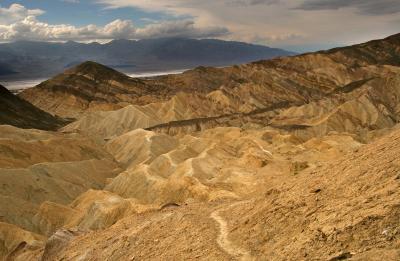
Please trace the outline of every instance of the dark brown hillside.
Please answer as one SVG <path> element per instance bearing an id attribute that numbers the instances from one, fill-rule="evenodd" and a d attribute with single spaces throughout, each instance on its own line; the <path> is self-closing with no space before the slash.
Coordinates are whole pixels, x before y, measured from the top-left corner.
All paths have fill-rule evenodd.
<path id="1" fill-rule="evenodd" d="M 4 87 L 0 85 L 0 124 L 4 124 L 11 125 L 22 128 L 31 128 L 47 130 L 55 130 L 62 126 L 66 124 L 67 122 L 59 118 L 53 116 L 39 109 L 28 102 L 14 95 L 10 92 Z"/>

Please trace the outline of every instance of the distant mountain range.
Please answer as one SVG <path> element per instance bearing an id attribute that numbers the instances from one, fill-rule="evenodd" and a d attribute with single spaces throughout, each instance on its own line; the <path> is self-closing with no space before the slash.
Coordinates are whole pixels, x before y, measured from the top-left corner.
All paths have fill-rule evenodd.
<path id="1" fill-rule="evenodd" d="M 115 40 L 105 44 L 93 43 L 88 44 L 73 42 L 58 43 L 23 41 L 11 43 L 0 44 L 0 79 L 22 79 L 48 77 L 88 60 L 94 61 L 125 72 L 161 71 L 191 68 L 198 66 L 224 66 L 243 63 L 258 60 L 291 55 L 295 53 L 279 49 L 245 43 L 208 39 L 201 40 L 181 38 L 161 38 L 135 41 L 131 40 Z"/>

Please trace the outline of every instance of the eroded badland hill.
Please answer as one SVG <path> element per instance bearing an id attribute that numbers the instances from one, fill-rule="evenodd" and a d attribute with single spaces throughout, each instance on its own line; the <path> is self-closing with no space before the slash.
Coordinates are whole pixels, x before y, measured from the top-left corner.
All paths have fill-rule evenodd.
<path id="1" fill-rule="evenodd" d="M 348 47 L 224 68 L 200 67 L 182 74 L 138 79 L 132 78 L 97 63 L 86 62 L 14 97 L 40 111 L 20 124 L 13 112 L 1 113 L 9 119 L 0 128 L 0 257 L 7 260 L 400 260 L 400 127 L 400 34 L 388 38 Z M 47 125 L 37 126 L 32 123 L 43 122 L 44 114 L 49 119 Z"/>

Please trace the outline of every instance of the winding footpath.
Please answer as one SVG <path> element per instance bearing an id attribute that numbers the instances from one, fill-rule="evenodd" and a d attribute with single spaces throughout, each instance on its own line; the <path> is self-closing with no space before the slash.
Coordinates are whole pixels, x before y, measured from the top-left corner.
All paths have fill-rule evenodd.
<path id="1" fill-rule="evenodd" d="M 222 216 L 221 218 L 220 212 L 225 210 L 227 209 L 219 209 L 221 210 L 216 210 L 210 214 L 210 218 L 214 219 L 218 224 L 219 226 L 219 234 L 217 240 L 218 245 L 227 253 L 233 257 L 237 260 L 247 261 L 251 260 L 255 260 L 254 259 L 247 250 L 243 249 L 238 246 L 235 245 L 229 238 L 229 234 L 228 225 L 226 221 Z M 237 205 L 242 203 L 244 202 L 239 202 L 229 206 L 229 208 Z"/>

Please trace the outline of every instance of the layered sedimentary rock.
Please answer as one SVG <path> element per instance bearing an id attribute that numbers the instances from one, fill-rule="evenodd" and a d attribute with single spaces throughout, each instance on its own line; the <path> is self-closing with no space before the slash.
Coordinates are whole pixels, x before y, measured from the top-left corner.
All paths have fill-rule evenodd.
<path id="1" fill-rule="evenodd" d="M 91 188 L 96 189 L 102 189 L 105 185 L 107 179 L 116 176 L 121 170 L 118 164 L 110 154 L 90 139 L 75 134 L 65 135 L 60 133 L 36 130 L 28 130 L 2 125 L 0 129 L 0 197 L 1 204 L 0 213 L 0 221 L 16 224 L 25 229 L 34 230 L 32 219 L 42 202 L 49 201 L 66 204 L 72 201 L 78 196 Z"/>
<path id="2" fill-rule="evenodd" d="M 249 64 L 218 69 L 202 67 L 177 75 L 164 76 L 147 79 L 133 79 L 106 67 L 95 63 L 89 62 L 82 64 L 41 84 L 34 88 L 24 91 L 20 96 L 46 111 L 63 116 L 77 116 L 86 111 L 110 110 L 130 104 L 141 105 L 168 100 L 180 92 L 191 94 L 195 93 L 213 99 L 215 103 L 222 104 L 225 110 L 232 110 L 236 112 L 246 112 L 267 107 L 280 102 L 303 102 L 318 98 L 337 89 L 358 81 L 380 76 L 389 72 L 398 65 L 399 53 L 399 35 L 395 35 L 388 38 L 350 47 L 340 48 L 324 52 L 312 53 L 293 57 L 281 58 Z"/>
<path id="3" fill-rule="evenodd" d="M 400 136 L 400 132 L 396 131 L 345 156 L 294 175 L 285 175 L 275 182 L 270 182 L 263 192 L 249 199 L 227 200 L 207 204 L 195 203 L 167 208 L 126 217 L 107 229 L 94 232 L 83 232 L 77 236 L 71 238 L 69 242 L 51 255 L 51 259 L 129 259 L 138 258 L 147 260 L 156 259 L 205 259 L 282 260 L 288 259 L 299 260 L 340 260 L 344 259 L 359 260 L 396 260 L 400 257 L 399 248 L 400 239 L 399 222 L 399 178 L 400 164 L 398 159 Z M 19 258 L 38 258 L 46 251 L 44 246 L 38 251 L 27 251 Z"/>
<path id="4" fill-rule="evenodd" d="M 399 206 L 400 140 L 399 122 L 400 112 L 400 45 L 399 34 L 388 38 L 354 46 L 224 68 L 198 68 L 182 74 L 142 79 L 133 79 L 98 64 L 85 63 L 25 92 L 21 96 L 52 115 L 77 118 L 57 132 L 18 129 L 10 126 L 0 126 L 0 203 L 1 207 L 0 248 L 1 256 L 21 260 L 152 260 L 156 259 L 245 260 L 398 260 L 400 256 Z"/>

